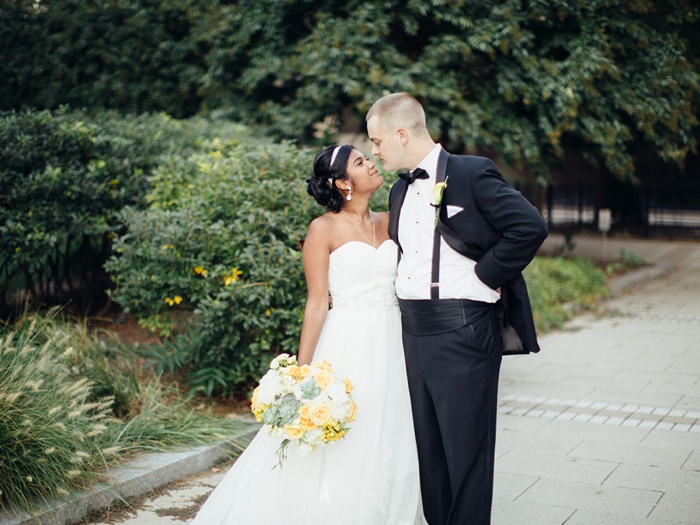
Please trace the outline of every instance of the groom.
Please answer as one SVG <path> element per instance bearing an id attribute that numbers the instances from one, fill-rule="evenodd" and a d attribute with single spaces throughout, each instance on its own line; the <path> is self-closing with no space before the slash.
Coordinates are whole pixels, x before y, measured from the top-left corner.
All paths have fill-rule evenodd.
<path id="1" fill-rule="evenodd" d="M 401 308 L 405 356 L 418 451 L 424 513 L 430 525 L 478 525 L 490 523 L 493 485 L 498 380 L 502 353 L 539 352 L 526 285 L 521 273 L 547 236 L 546 225 L 538 211 L 505 182 L 495 164 L 484 157 L 450 155 L 431 139 L 426 127 L 424 110 L 418 101 L 406 93 L 394 93 L 377 100 L 366 115 L 368 134 L 373 145 L 372 154 L 379 157 L 387 171 L 409 169 L 391 189 L 389 233 L 400 249 L 396 290 Z"/>

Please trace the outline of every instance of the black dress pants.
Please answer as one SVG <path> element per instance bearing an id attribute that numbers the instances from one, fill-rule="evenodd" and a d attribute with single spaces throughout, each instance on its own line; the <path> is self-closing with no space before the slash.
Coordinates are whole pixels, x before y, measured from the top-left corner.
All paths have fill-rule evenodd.
<path id="1" fill-rule="evenodd" d="M 424 513 L 430 525 L 485 525 L 490 523 L 493 491 L 498 382 L 502 353 L 500 325 L 496 311 L 492 310 L 489 314 L 474 322 L 455 330 L 435 335 L 413 335 L 404 331 L 403 340 L 418 452 Z"/>

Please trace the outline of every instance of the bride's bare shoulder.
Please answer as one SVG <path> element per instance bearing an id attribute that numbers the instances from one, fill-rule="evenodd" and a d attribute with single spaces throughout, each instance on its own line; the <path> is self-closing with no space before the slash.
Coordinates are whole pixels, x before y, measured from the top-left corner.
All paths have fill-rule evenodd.
<path id="1" fill-rule="evenodd" d="M 306 238 L 309 240 L 310 238 L 315 239 L 333 239 L 335 231 L 337 227 L 337 220 L 334 213 L 330 212 L 318 217 L 311 222 L 309 226 Z"/>

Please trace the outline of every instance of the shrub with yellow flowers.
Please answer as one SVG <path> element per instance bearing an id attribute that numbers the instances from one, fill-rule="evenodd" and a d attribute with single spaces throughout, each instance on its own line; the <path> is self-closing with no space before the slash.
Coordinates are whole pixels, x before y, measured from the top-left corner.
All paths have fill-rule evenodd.
<path id="1" fill-rule="evenodd" d="M 185 372 L 187 385 L 210 395 L 249 391 L 266 371 L 271 359 L 282 352 L 293 353 L 297 348 L 307 290 L 301 256 L 301 247 L 310 222 L 325 211 L 307 194 L 305 181 L 311 172 L 316 151 L 306 150 L 290 144 L 234 143 L 214 140 L 202 146 L 201 151 L 186 157 L 169 157 L 152 172 L 150 180 L 154 188 L 147 198 L 151 206 L 146 210 L 127 209 L 120 216 L 128 231 L 113 242 L 116 254 L 107 264 L 116 285 L 110 296 L 124 308 L 137 317 L 142 325 L 161 335 L 166 341 L 162 351 L 154 359 L 165 372 Z M 385 206 L 388 184 L 383 192 L 377 192 L 375 210 Z"/>

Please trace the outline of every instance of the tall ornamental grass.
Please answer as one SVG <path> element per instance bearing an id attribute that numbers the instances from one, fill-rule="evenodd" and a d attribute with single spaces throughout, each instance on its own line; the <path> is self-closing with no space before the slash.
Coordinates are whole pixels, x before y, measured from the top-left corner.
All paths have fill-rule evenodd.
<path id="1" fill-rule="evenodd" d="M 0 501 L 3 506 L 29 507 L 32 496 L 44 498 L 59 495 L 68 495 L 71 489 L 84 487 L 98 479 L 99 473 L 106 463 L 120 448 L 106 439 L 105 432 L 117 422 L 112 415 L 113 397 L 92 397 L 92 384 L 88 379 L 72 370 L 70 363 L 74 348 L 69 345 L 65 334 L 54 334 L 38 340 L 40 322 L 32 321 L 21 331 L 4 332 L 0 337 L 0 454 Z"/>
<path id="2" fill-rule="evenodd" d="M 245 426 L 240 420 L 217 418 L 202 410 L 194 408 L 175 383 L 168 383 L 144 369 L 144 360 L 134 347 L 122 344 L 102 334 L 87 331 L 85 324 L 64 322 L 52 316 L 24 317 L 12 327 L 0 330 L 0 506 L 30 510 L 37 500 L 68 496 L 72 490 L 86 487 L 100 479 L 107 465 L 116 463 L 127 454 L 143 451 L 161 451 L 184 445 L 199 444 L 228 438 Z M 234 443 L 240 449 L 245 443 Z"/>

